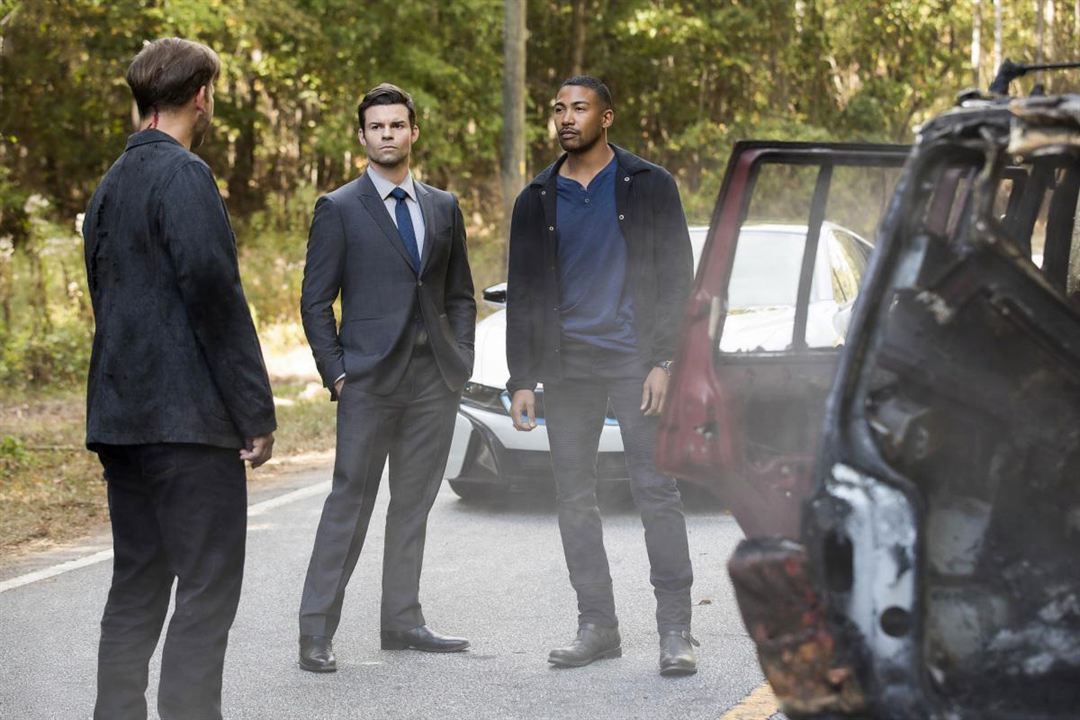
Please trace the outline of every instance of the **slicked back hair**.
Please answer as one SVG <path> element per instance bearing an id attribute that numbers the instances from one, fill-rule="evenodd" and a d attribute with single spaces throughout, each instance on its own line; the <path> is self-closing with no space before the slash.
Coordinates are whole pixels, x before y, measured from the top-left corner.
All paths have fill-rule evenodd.
<path id="1" fill-rule="evenodd" d="M 367 92 L 358 105 L 357 112 L 360 131 L 364 131 L 365 113 L 368 108 L 378 105 L 390 105 L 401 104 L 407 108 L 410 127 L 414 127 L 416 123 L 416 114 L 415 107 L 412 97 L 402 89 L 390 83 L 381 83 Z"/>
<path id="2" fill-rule="evenodd" d="M 595 92 L 599 98 L 605 110 L 614 110 L 613 99 L 610 91 L 606 84 L 594 76 L 584 75 L 579 75 L 566 79 L 559 88 L 570 86 L 577 86 L 589 88 Z"/>
<path id="3" fill-rule="evenodd" d="M 212 85 L 220 73 L 221 63 L 216 52 L 203 44 L 179 38 L 173 37 L 159 39 L 149 43 L 136 55 L 128 69 L 126 77 L 141 116 L 146 117 L 154 109 L 166 109 L 182 107 L 204 87 Z"/>

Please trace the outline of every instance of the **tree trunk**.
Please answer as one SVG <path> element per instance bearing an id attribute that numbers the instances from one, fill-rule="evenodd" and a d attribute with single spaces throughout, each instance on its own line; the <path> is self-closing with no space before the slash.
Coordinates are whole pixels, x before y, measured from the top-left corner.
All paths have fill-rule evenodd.
<path id="1" fill-rule="evenodd" d="M 504 216 L 503 221 L 504 232 L 502 237 L 508 237 L 511 215 L 515 198 L 525 184 L 526 163 L 525 132 L 526 50 L 526 0 L 504 0 L 505 14 L 504 37 L 502 161 L 501 174 Z"/>
<path id="2" fill-rule="evenodd" d="M 1035 63 L 1040 64 L 1044 62 L 1044 52 L 1045 18 L 1044 13 L 1045 7 L 1044 0 L 1035 0 L 1036 19 L 1035 30 Z M 1040 85 L 1044 83 L 1043 71 L 1036 71 L 1035 78 L 1035 82 Z"/>
<path id="3" fill-rule="evenodd" d="M 1003 44 L 1002 37 L 1003 33 L 1002 24 L 1002 0 L 994 0 L 995 27 L 994 34 L 994 54 L 993 56 L 994 70 L 995 75 L 1002 63 L 1003 59 Z"/>
<path id="4" fill-rule="evenodd" d="M 259 206 L 258 195 L 253 185 L 255 169 L 255 151 L 259 140 L 255 124 L 258 98 L 254 84 L 249 81 L 241 80 L 230 89 L 240 111 L 237 126 L 238 133 L 234 143 L 234 161 L 228 177 L 229 204 L 231 211 L 239 215 L 245 215 Z"/>
<path id="5" fill-rule="evenodd" d="M 583 74 L 584 70 L 587 33 L 586 14 L 590 8 L 589 0 L 574 0 L 572 7 L 572 48 L 571 55 L 572 59 L 570 75 L 575 76 Z"/>
<path id="6" fill-rule="evenodd" d="M 980 73 L 981 57 L 982 31 L 982 0 L 973 0 L 973 20 L 971 44 L 971 59 L 972 81 L 975 88 L 982 88 Z"/>

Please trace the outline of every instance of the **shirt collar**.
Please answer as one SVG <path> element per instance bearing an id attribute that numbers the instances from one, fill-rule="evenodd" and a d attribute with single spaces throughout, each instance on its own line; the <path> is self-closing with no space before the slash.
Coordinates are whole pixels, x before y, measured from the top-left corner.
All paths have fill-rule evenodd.
<path id="1" fill-rule="evenodd" d="M 400 186 L 407 194 L 410 199 L 417 201 L 415 191 L 413 178 L 410 171 L 400 185 L 396 185 L 381 175 L 369 165 L 367 169 L 367 173 L 372 181 L 380 197 L 385 201 L 389 196 L 391 191 Z"/>

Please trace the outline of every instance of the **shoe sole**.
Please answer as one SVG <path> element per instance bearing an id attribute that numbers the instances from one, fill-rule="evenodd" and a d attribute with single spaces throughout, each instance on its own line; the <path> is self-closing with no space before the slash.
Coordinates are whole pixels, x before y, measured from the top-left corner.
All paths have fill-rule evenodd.
<path id="1" fill-rule="evenodd" d="M 308 672 L 319 673 L 332 673 L 337 671 L 336 663 L 333 665 L 311 665 L 307 664 L 302 661 L 298 661 L 298 665 L 300 669 Z"/>
<path id="2" fill-rule="evenodd" d="M 410 649 L 423 652 L 438 653 L 452 653 L 465 651 L 471 646 L 467 643 L 461 646 L 446 648 L 421 647 L 404 642 L 381 640 L 381 650 L 397 651 Z"/>
<path id="3" fill-rule="evenodd" d="M 560 660 L 549 657 L 547 662 L 558 668 L 571 668 L 584 667 L 598 660 L 621 658 L 622 654 L 621 645 L 611 650 L 606 651 L 586 660 L 578 662 Z"/>
<path id="4" fill-rule="evenodd" d="M 680 666 L 677 665 L 660 668 L 660 675 L 667 677 L 687 676 L 696 674 L 698 668 L 694 667 Z"/>

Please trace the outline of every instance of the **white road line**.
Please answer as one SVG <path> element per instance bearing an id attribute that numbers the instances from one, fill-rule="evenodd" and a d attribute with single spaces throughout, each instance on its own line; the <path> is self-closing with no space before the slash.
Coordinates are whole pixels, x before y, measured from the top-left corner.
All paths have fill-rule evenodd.
<path id="1" fill-rule="evenodd" d="M 331 481 L 326 481 L 298 489 L 282 495 L 258 503 L 249 507 L 248 512 L 248 518 L 260 516 L 269 510 L 306 498 L 328 493 L 331 487 Z"/>
<path id="2" fill-rule="evenodd" d="M 90 555 L 61 563 L 0 582 L 0 593 L 54 577 L 72 571 L 113 559 L 113 551 L 109 549 L 96 552 Z M 332 485 L 328 480 L 290 492 L 249 506 L 248 517 L 257 517 L 272 509 L 313 496 L 327 493 Z"/>
<path id="3" fill-rule="evenodd" d="M 0 583 L 0 593 L 43 580 L 48 579 L 67 572 L 96 564 L 111 559 L 114 552 L 110 549 L 97 552 L 84 557 L 68 561 L 46 568 L 16 577 Z"/>

